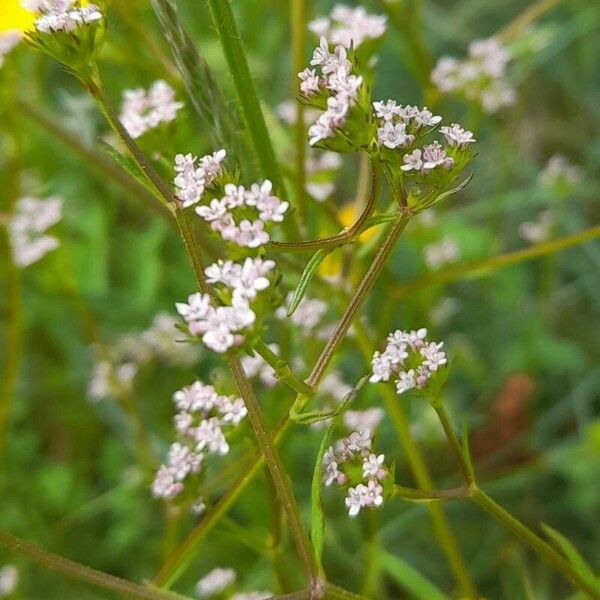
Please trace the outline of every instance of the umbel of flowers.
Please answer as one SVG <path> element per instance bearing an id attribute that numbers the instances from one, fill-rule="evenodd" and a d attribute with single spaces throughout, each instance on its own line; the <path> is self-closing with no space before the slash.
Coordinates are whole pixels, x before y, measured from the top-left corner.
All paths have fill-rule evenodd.
<path id="1" fill-rule="evenodd" d="M 194 210 L 224 241 L 247 248 L 257 248 L 269 242 L 270 238 L 269 229 L 272 224 L 282 222 L 289 205 L 273 194 L 271 181 L 267 179 L 261 182 L 252 184 L 249 188 L 237 184 L 222 168 L 221 164 L 227 155 L 223 149 L 199 159 L 191 154 L 176 156 L 174 184 L 176 188 L 176 195 L 183 208 L 199 204 Z"/>
<path id="2" fill-rule="evenodd" d="M 215 352 L 223 353 L 234 346 L 240 346 L 244 341 L 246 335 L 257 320 L 257 313 L 262 314 L 268 298 L 259 298 L 259 292 L 266 290 L 270 285 L 270 280 L 267 276 L 275 269 L 275 261 L 249 257 L 242 263 L 220 260 L 205 269 L 206 281 L 215 287 L 216 296 L 221 304 L 216 307 L 208 294 L 196 293 L 189 296 L 187 303 L 176 303 L 177 312 L 185 319 L 190 335 L 201 337 L 203 344 Z"/>
<path id="3" fill-rule="evenodd" d="M 96 56 L 102 44 L 106 27 L 102 4 L 85 3 L 80 0 L 24 0 L 23 6 L 36 14 L 33 31 L 27 32 L 26 40 L 30 45 L 54 58 L 70 69 L 77 76 L 87 82 L 93 75 L 92 71 Z"/>
<path id="4" fill-rule="evenodd" d="M 198 475 L 205 459 L 208 455 L 226 455 L 229 451 L 229 445 L 226 439 L 226 431 L 237 427 L 246 415 L 246 410 L 242 399 L 218 394 L 214 388 L 197 380 L 193 384 L 174 393 L 173 400 L 177 411 L 174 420 L 175 428 L 179 439 L 170 446 L 166 463 L 160 466 L 152 486 L 153 496 L 171 500 L 184 491 L 184 483 L 187 478 Z"/>
<path id="5" fill-rule="evenodd" d="M 515 90 L 505 81 L 505 73 L 507 65 L 511 57 L 509 52 L 495 37 L 481 40 L 474 40 L 469 44 L 468 57 L 462 60 L 447 56 L 440 58 L 431 74 L 431 80 L 441 93 L 459 93 L 469 100 L 478 102 L 486 112 L 493 113 L 506 106 L 513 104 L 515 100 Z"/>
<path id="6" fill-rule="evenodd" d="M 436 343 L 427 340 L 427 329 L 422 328 L 418 330 L 406 331 L 397 330 L 388 336 L 386 348 L 383 352 L 376 351 L 372 360 L 372 371 L 371 382 L 387 382 L 394 376 L 397 393 L 400 395 L 411 390 L 433 392 L 436 384 L 443 383 L 442 378 L 441 367 L 447 363 L 446 353 L 442 350 L 443 342 Z M 439 374 L 440 378 L 435 377 Z"/>
<path id="7" fill-rule="evenodd" d="M 361 509 L 381 507 L 385 498 L 393 489 L 393 477 L 391 472 L 384 464 L 385 456 L 374 452 L 372 448 L 373 443 L 370 429 L 353 431 L 348 437 L 339 440 L 333 445 L 328 448 L 323 457 L 323 481 L 326 486 L 336 484 L 345 488 L 347 492 L 345 504 L 351 517 L 357 516 Z"/>

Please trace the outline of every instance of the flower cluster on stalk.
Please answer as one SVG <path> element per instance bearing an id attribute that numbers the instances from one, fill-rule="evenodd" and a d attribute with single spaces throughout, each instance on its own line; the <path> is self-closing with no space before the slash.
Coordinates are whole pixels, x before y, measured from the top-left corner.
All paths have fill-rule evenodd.
<path id="1" fill-rule="evenodd" d="M 495 37 L 471 42 L 468 49 L 468 57 L 462 60 L 447 56 L 440 58 L 431 74 L 431 80 L 441 93 L 461 93 L 469 100 L 479 102 L 486 112 L 493 113 L 506 106 L 513 104 L 515 100 L 515 91 L 505 80 L 506 67 L 511 58 L 508 50 Z"/>
<path id="2" fill-rule="evenodd" d="M 195 380 L 193 384 L 178 391 L 172 397 L 177 410 L 173 423 L 180 439 L 170 446 L 167 462 L 160 466 L 152 485 L 153 496 L 172 500 L 183 491 L 185 478 L 198 474 L 206 457 L 213 454 L 226 455 L 229 451 L 229 445 L 225 436 L 227 430 L 238 426 L 247 413 L 242 399 L 218 394 L 214 387 Z"/>
<path id="3" fill-rule="evenodd" d="M 386 30 L 386 17 L 379 15 L 369 15 L 362 6 L 353 8 L 343 4 L 336 4 L 328 16 L 320 17 L 310 22 L 308 27 L 311 32 L 320 37 L 325 35 L 334 45 L 340 45 L 348 49 L 352 47 L 357 48 L 369 40 L 375 40 L 383 36 Z"/>
<path id="4" fill-rule="evenodd" d="M 423 328 L 417 330 L 407 331 L 397 330 L 388 336 L 386 348 L 383 352 L 376 351 L 372 360 L 372 371 L 371 382 L 388 381 L 395 376 L 396 391 L 400 395 L 411 390 L 422 390 L 427 387 L 431 379 L 447 362 L 446 353 L 442 350 L 443 342 L 436 343 L 427 340 L 427 329 Z"/>
<path id="5" fill-rule="evenodd" d="M 323 457 L 323 479 L 325 486 L 330 486 L 334 483 L 345 488 L 347 492 L 345 504 L 351 517 L 357 516 L 361 509 L 380 507 L 383 503 L 385 493 L 384 489 L 392 477 L 390 470 L 384 465 L 385 455 L 373 453 L 371 431 L 367 429 L 352 432 L 348 437 L 339 440 L 327 449 Z"/>
<path id="6" fill-rule="evenodd" d="M 313 146 L 324 140 L 334 137 L 338 133 L 342 134 L 350 109 L 357 103 L 361 86 L 363 82 L 363 77 L 353 73 L 353 64 L 348 58 L 348 53 L 345 47 L 341 45 L 335 46 L 334 51 L 330 53 L 330 46 L 326 36 L 321 36 L 319 45 L 314 51 L 308 68 L 297 75 L 301 81 L 300 88 L 303 99 L 317 108 L 324 109 L 308 131 L 310 145 Z"/>
<path id="7" fill-rule="evenodd" d="M 175 92 L 169 84 L 162 80 L 158 80 L 153 83 L 148 90 L 141 88 L 132 89 L 124 91 L 119 119 L 129 135 L 136 140 L 148 131 L 156 128 L 162 124 L 172 122 L 176 118 L 178 111 L 185 105 L 175 100 Z"/>
<path id="8" fill-rule="evenodd" d="M 249 257 L 242 263 L 220 260 L 205 269 L 207 282 L 217 287 L 216 291 L 223 304 L 214 307 L 208 293 L 195 293 L 189 296 L 187 303 L 176 303 L 176 310 L 186 322 L 190 335 L 201 337 L 203 344 L 215 352 L 223 353 L 234 346 L 239 346 L 244 340 L 244 331 L 256 322 L 256 314 L 250 304 L 257 299 L 258 293 L 270 287 L 270 281 L 267 276 L 275 267 L 275 261 Z"/>
<path id="9" fill-rule="evenodd" d="M 44 199 L 39 199 L 31 197 L 24 197 L 17 201 L 14 214 L 9 221 L 8 228 L 14 263 L 19 267 L 26 267 L 38 261 L 51 251 L 59 247 L 59 241 L 56 237 L 46 234 L 47 230 L 58 223 L 62 217 L 62 199 L 55 197 Z"/>
<path id="10" fill-rule="evenodd" d="M 224 181 L 225 177 L 221 164 L 226 155 L 226 150 L 219 150 L 213 154 L 205 156 L 200 159 L 190 154 L 176 156 L 174 184 L 176 188 L 176 195 L 183 208 L 199 203 L 208 190 L 213 196 L 209 203 L 202 203 L 195 208 L 195 213 L 210 225 L 211 229 L 219 234 L 223 240 L 242 247 L 257 248 L 264 245 L 270 241 L 269 226 L 273 223 L 282 223 L 290 203 L 281 200 L 273 192 L 272 182 L 267 179 L 259 183 L 254 183 L 248 188 L 229 181 Z M 221 198 L 213 197 L 219 193 Z"/>
<path id="11" fill-rule="evenodd" d="M 102 19 L 103 15 L 98 6 L 92 3 L 86 4 L 78 0 L 23 0 L 22 4 L 24 8 L 39 14 L 34 23 L 35 30 L 42 33 L 70 32 L 81 26 L 89 24 Z"/>

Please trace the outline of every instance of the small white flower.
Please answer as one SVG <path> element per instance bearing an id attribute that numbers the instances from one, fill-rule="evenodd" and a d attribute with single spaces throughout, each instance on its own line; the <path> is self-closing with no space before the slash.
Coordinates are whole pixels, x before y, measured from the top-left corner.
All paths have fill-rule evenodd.
<path id="1" fill-rule="evenodd" d="M 448 169 L 452 167 L 454 163 L 454 158 L 447 156 L 445 149 L 435 140 L 433 143 L 425 146 L 423 150 L 423 170 L 428 171 L 440 165 L 443 169 Z"/>
<path id="2" fill-rule="evenodd" d="M 373 106 L 375 113 L 377 117 L 386 121 L 392 121 L 394 117 L 399 116 L 398 106 L 395 100 L 389 99 L 386 101 L 379 101 L 373 102 Z"/>
<path id="3" fill-rule="evenodd" d="M 349 511 L 349 516 L 354 517 L 358 515 L 361 509 L 366 506 L 367 498 L 367 488 L 363 484 L 359 484 L 355 487 L 350 487 L 345 500 L 345 504 Z"/>
<path id="4" fill-rule="evenodd" d="M 177 312 L 183 317 L 185 321 L 189 323 L 200 320 L 205 319 L 211 311 L 210 298 L 207 294 L 203 294 L 198 292 L 190 295 L 187 303 L 177 303 L 175 304 Z"/>
<path id="5" fill-rule="evenodd" d="M 236 574 L 233 569 L 215 568 L 197 582 L 196 587 L 196 591 L 200 597 L 205 597 L 217 595 L 235 582 L 236 578 Z"/>
<path id="6" fill-rule="evenodd" d="M 378 142 L 382 145 L 388 148 L 393 149 L 409 144 L 414 140 L 414 136 L 406 133 L 406 125 L 403 123 L 398 123 L 394 124 L 388 121 L 383 126 L 378 128 L 377 132 Z"/>
<path id="7" fill-rule="evenodd" d="M 454 123 L 450 126 L 441 126 L 440 131 L 446 139 L 447 143 L 451 146 L 455 146 L 462 149 L 466 144 L 474 143 L 476 141 L 473 137 L 473 133 L 460 127 L 457 123 Z"/>
<path id="8" fill-rule="evenodd" d="M 371 408 L 363 411 L 353 411 L 349 410 L 345 412 L 343 418 L 345 427 L 351 430 L 367 430 L 374 431 L 383 418 L 384 414 L 383 410 L 380 408 Z"/>
<path id="9" fill-rule="evenodd" d="M 403 161 L 405 164 L 401 166 L 401 170 L 406 172 L 413 171 L 420 171 L 423 169 L 424 163 L 422 159 L 422 149 L 415 149 L 412 153 L 403 155 Z"/>
<path id="10" fill-rule="evenodd" d="M 153 482 L 152 487 L 152 492 L 153 496 L 165 499 L 171 499 L 177 496 L 183 489 L 183 484 L 176 480 L 172 469 L 165 465 L 161 465 Z"/>
<path id="11" fill-rule="evenodd" d="M 320 88 L 320 77 L 316 73 L 315 69 L 306 68 L 303 72 L 298 73 L 298 77 L 301 81 L 300 86 L 301 93 L 307 97 L 313 96 L 319 92 Z"/>
<path id="12" fill-rule="evenodd" d="M 0 598 L 12 595 L 16 590 L 19 580 L 19 572 L 15 565 L 9 564 L 0 568 Z"/>
<path id="13" fill-rule="evenodd" d="M 423 359 L 423 366 L 427 367 L 431 371 L 437 371 L 440 366 L 444 365 L 447 361 L 445 352 L 440 349 L 443 347 L 443 342 L 438 343 L 430 342 L 422 347 L 419 351 Z"/>
<path id="14" fill-rule="evenodd" d="M 416 377 L 414 369 L 411 369 L 407 371 L 401 371 L 396 382 L 396 390 L 398 394 L 402 394 L 413 389 L 417 386 Z"/>
<path id="15" fill-rule="evenodd" d="M 377 455 L 373 454 L 369 454 L 369 455 L 363 462 L 363 478 L 374 478 L 379 479 L 382 472 L 385 473 L 382 467 L 384 462 L 385 458 L 384 454 Z"/>
<path id="16" fill-rule="evenodd" d="M 424 258 L 427 265 L 430 269 L 438 269 L 444 265 L 456 262 L 460 257 L 460 248 L 454 239 L 449 236 L 446 236 L 438 242 L 427 245 L 424 249 Z"/>

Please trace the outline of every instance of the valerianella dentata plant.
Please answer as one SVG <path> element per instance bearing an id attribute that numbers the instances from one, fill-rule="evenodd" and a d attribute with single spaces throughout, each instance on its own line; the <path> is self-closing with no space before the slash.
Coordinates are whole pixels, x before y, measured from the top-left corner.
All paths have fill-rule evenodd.
<path id="1" fill-rule="evenodd" d="M 173 399 L 177 411 L 174 418 L 174 422 L 178 437 L 170 446 L 166 463 L 160 466 L 152 485 L 152 492 L 154 496 L 166 499 L 173 499 L 184 491 L 184 482 L 189 479 L 195 479 L 197 485 L 190 484 L 190 493 L 192 497 L 197 498 L 198 477 L 205 459 L 210 455 L 226 455 L 230 451 L 226 436 L 228 430 L 236 429 L 247 414 L 242 398 L 218 394 L 214 387 L 196 381 L 189 386 L 175 392 Z"/>

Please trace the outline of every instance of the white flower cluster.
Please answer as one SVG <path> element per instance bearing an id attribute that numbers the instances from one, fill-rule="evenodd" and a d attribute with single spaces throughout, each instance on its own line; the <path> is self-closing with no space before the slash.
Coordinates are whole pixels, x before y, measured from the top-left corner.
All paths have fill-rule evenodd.
<path id="1" fill-rule="evenodd" d="M 341 45 L 336 45 L 333 54 L 329 50 L 329 43 L 326 37 L 322 36 L 318 47 L 314 50 L 310 64 L 313 68 L 308 67 L 297 75 L 301 81 L 301 92 L 306 98 L 310 98 L 325 90 L 328 94 L 326 111 L 321 113 L 317 120 L 308 130 L 310 146 L 315 145 L 320 141 L 334 136 L 335 132 L 343 127 L 350 107 L 356 103 L 358 96 L 358 91 L 363 81 L 363 77 L 351 74 L 352 64 L 347 58 L 347 50 Z"/>
<path id="2" fill-rule="evenodd" d="M 89 24 L 102 19 L 102 14 L 98 6 L 94 4 L 87 4 L 83 5 L 79 0 L 22 0 L 23 7 L 33 12 L 41 13 L 33 24 L 35 28 L 38 32 L 47 33 L 52 33 L 62 31 L 70 32 L 80 26 Z"/>
<path id="3" fill-rule="evenodd" d="M 273 368 L 267 363 L 264 360 L 260 355 L 257 354 L 253 356 L 244 355 L 241 359 L 242 366 L 248 378 L 258 377 L 261 382 L 265 387 L 270 388 L 274 387 L 277 382 Z M 269 344 L 269 349 L 273 352 L 278 355 L 280 350 L 278 344 Z"/>
<path id="4" fill-rule="evenodd" d="M 223 568 L 217 567 L 211 571 L 205 576 L 199 580 L 196 586 L 196 592 L 201 597 L 207 597 L 219 594 L 234 583 L 236 579 L 236 574 L 235 570 L 228 568 Z"/>
<path id="5" fill-rule="evenodd" d="M 0 31 L 0 67 L 2 67 L 4 63 L 5 56 L 20 42 L 21 38 L 21 34 L 18 30 L 14 30 Z"/>
<path id="6" fill-rule="evenodd" d="M 383 503 L 383 489 L 381 482 L 391 473 L 384 465 L 385 457 L 382 453 L 378 455 L 372 452 L 372 440 L 370 430 L 353 431 L 348 437 L 337 441 L 335 445 L 328 448 L 323 458 L 323 477 L 325 485 L 329 486 L 334 483 L 343 486 L 356 482 L 351 481 L 351 474 L 356 472 L 358 466 L 362 472 L 361 481 L 348 488 L 345 503 L 351 517 L 357 516 L 362 508 L 380 507 Z"/>
<path id="7" fill-rule="evenodd" d="M 198 160 L 198 157 L 191 154 L 180 154 L 176 155 L 174 169 L 177 174 L 174 179 L 174 184 L 176 188 L 176 197 L 181 201 L 183 209 L 199 202 L 207 187 L 211 185 L 217 177 L 221 175 L 222 171 L 221 163 L 226 158 L 226 150 L 222 149 L 208 155 L 204 156 Z"/>
<path id="8" fill-rule="evenodd" d="M 255 322 L 256 316 L 249 303 L 255 299 L 259 291 L 265 290 L 270 284 L 267 274 L 275 268 L 275 261 L 247 257 L 243 264 L 220 260 L 204 270 L 209 284 L 222 284 L 231 295 L 231 304 L 214 307 L 208 294 L 196 293 L 189 296 L 187 303 L 176 303 L 176 310 L 186 322 L 191 336 L 201 336 L 204 344 L 213 351 L 223 353 L 233 346 L 242 343 L 243 339 L 241 332 Z"/>
<path id="9" fill-rule="evenodd" d="M 365 430 L 374 431 L 380 423 L 384 416 L 384 412 L 381 408 L 375 407 L 363 411 L 357 410 L 349 410 L 344 413 L 343 417 L 343 421 L 346 428 L 352 431 L 358 431 Z"/>
<path id="10" fill-rule="evenodd" d="M 510 59 L 510 55 L 507 49 L 495 38 L 471 41 L 468 51 L 468 57 L 462 61 L 452 57 L 441 57 L 431 74 L 431 80 L 442 93 L 459 92 L 463 93 L 467 99 L 479 102 L 487 113 L 493 113 L 505 106 L 513 104 L 515 100 L 515 91 L 507 83 L 504 78 L 506 67 Z"/>
<path id="11" fill-rule="evenodd" d="M 443 343 L 430 342 L 426 341 L 427 329 L 422 329 L 405 332 L 398 330 L 388 336 L 386 348 L 383 353 L 375 352 L 372 361 L 372 367 L 373 373 L 369 381 L 373 382 L 388 381 L 393 375 L 397 376 L 396 383 L 396 390 L 399 395 L 413 389 L 421 389 L 426 386 L 432 374 L 447 362 L 446 354 L 442 349 Z"/>
<path id="12" fill-rule="evenodd" d="M 208 454 L 226 455 L 229 451 L 229 446 L 225 438 L 224 428 L 238 426 L 247 413 L 242 399 L 218 394 L 212 386 L 196 381 L 190 386 L 177 391 L 173 397 L 177 412 L 174 418 L 175 427 L 182 441 L 173 443 L 169 450 L 167 463 L 160 466 L 152 485 L 152 492 L 155 497 L 172 499 L 183 491 L 185 479 L 190 475 L 199 473 L 204 460 Z"/>
<path id="13" fill-rule="evenodd" d="M 456 241 L 451 236 L 446 236 L 438 242 L 428 244 L 424 249 L 424 259 L 429 269 L 433 270 L 438 269 L 445 265 L 453 263 L 460 259 L 460 249 Z"/>
<path id="14" fill-rule="evenodd" d="M 305 189 L 308 194 L 318 202 L 322 202 L 332 195 L 335 189 L 335 184 L 330 180 L 334 177 L 334 172 L 342 166 L 342 160 L 338 154 L 332 152 L 313 150 L 307 157 L 306 165 L 307 181 Z"/>
<path id="15" fill-rule="evenodd" d="M 38 261 L 49 252 L 55 249 L 60 245 L 58 239 L 44 233 L 51 227 L 60 221 L 62 217 L 62 200 L 58 198 L 39 199 L 25 196 L 17 201 L 14 214 L 8 224 L 10 239 L 14 262 L 20 268 L 26 267 Z"/>
<path id="16" fill-rule="evenodd" d="M 3 566 L 0 570 L 0 598 L 11 596 L 16 590 L 19 580 L 19 572 L 16 566 L 10 564 Z"/>
<path id="17" fill-rule="evenodd" d="M 565 183 L 569 185 L 574 185 L 580 182 L 582 176 L 580 168 L 569 161 L 565 156 L 557 154 L 551 157 L 539 175 L 539 184 L 544 187 L 553 187 L 561 183 Z"/>
<path id="18" fill-rule="evenodd" d="M 148 328 L 139 333 L 122 335 L 112 347 L 97 350 L 99 359 L 94 366 L 88 387 L 88 395 L 91 401 L 97 401 L 120 397 L 131 393 L 139 369 L 155 359 L 173 366 L 190 366 L 197 362 L 200 356 L 200 348 L 195 345 L 182 343 L 182 334 L 176 329 L 180 321 L 173 316 L 163 312 L 156 315 Z"/>
<path id="19" fill-rule="evenodd" d="M 340 45 L 348 49 L 359 47 L 364 41 L 380 38 L 386 32 L 386 17 L 378 15 L 369 15 L 362 6 L 354 8 L 338 3 L 327 17 L 321 17 L 310 22 L 308 26 L 309 30 L 319 37 L 324 36 L 330 39 L 333 44 Z"/>
<path id="20" fill-rule="evenodd" d="M 327 305 L 323 300 L 310 298 L 305 296 L 300 302 L 295 311 L 290 318 L 292 324 L 300 328 L 301 333 L 304 337 L 308 337 L 312 335 L 317 327 L 321 323 L 324 316 L 327 311 Z M 292 294 L 288 294 L 285 305 L 278 308 L 275 312 L 275 316 L 281 320 L 287 319 L 287 313 L 292 298 Z"/>
<path id="21" fill-rule="evenodd" d="M 196 591 L 199 596 L 203 598 L 207 597 L 218 596 L 228 588 L 233 585 L 237 578 L 237 575 L 234 569 L 217 567 L 211 571 L 205 576 L 199 580 L 196 586 Z M 264 591 L 253 591 L 251 592 L 238 592 L 233 594 L 229 600 L 266 600 L 274 595 L 270 592 Z"/>
<path id="22" fill-rule="evenodd" d="M 531 243 L 539 243 L 545 241 L 550 238 L 555 221 L 553 213 L 549 210 L 545 210 L 538 215 L 535 220 L 523 222 L 518 228 L 518 232 L 523 239 Z"/>
<path id="23" fill-rule="evenodd" d="M 130 136 L 136 140 L 148 131 L 157 128 L 160 124 L 172 122 L 176 117 L 178 111 L 185 105 L 175 100 L 175 92 L 169 84 L 162 80 L 158 80 L 152 84 L 148 90 L 141 88 L 133 89 L 124 91 L 119 120 Z"/>
<path id="24" fill-rule="evenodd" d="M 260 183 L 254 183 L 248 190 L 243 186 L 229 183 L 224 186 L 224 195 L 220 200 L 215 198 L 209 204 L 199 206 L 195 210 L 198 215 L 210 224 L 212 230 L 218 232 L 224 240 L 245 247 L 256 248 L 269 242 L 270 236 L 265 227 L 269 222 L 278 223 L 283 221 L 285 214 L 289 207 L 289 203 L 281 200 L 272 193 L 272 182 L 268 179 Z M 247 219 L 249 211 L 255 212 L 254 220 Z"/>

